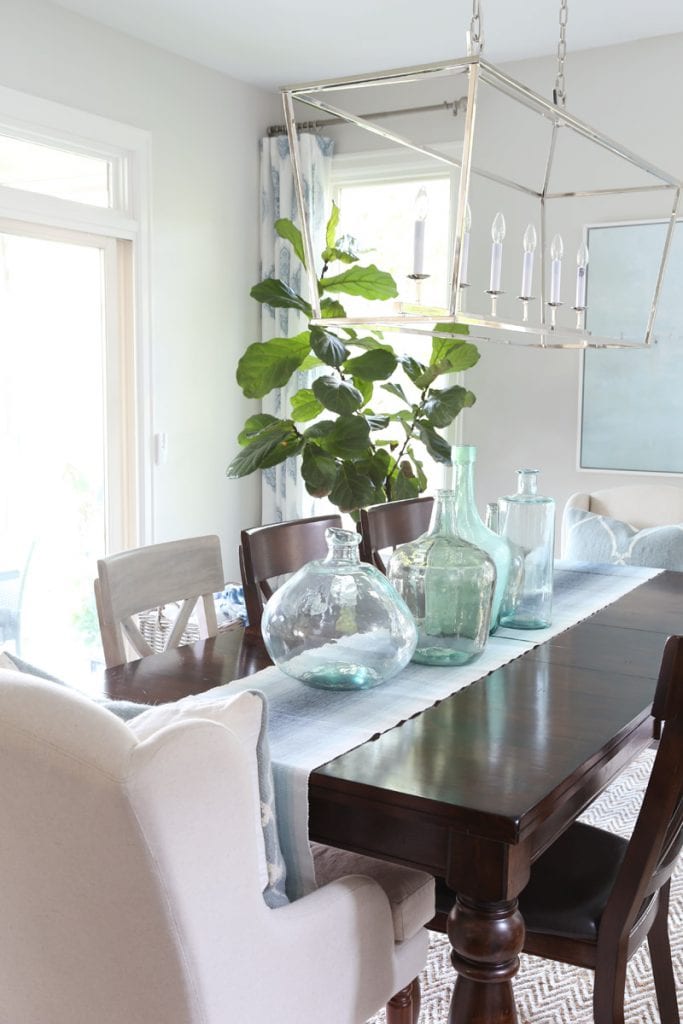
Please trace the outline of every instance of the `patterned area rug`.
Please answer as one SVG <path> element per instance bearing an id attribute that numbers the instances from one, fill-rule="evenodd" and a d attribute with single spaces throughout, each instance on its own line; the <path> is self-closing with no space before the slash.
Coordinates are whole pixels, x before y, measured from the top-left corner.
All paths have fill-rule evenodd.
<path id="1" fill-rule="evenodd" d="M 514 982 L 520 1024 L 593 1024 L 592 1006 L 593 972 L 522 955 L 520 971 Z M 617 778 L 583 816 L 582 820 L 628 837 L 638 811 L 653 759 L 654 752 L 647 750 Z M 453 970 L 450 964 L 448 940 L 443 936 L 432 934 L 428 963 L 421 980 L 423 998 L 420 1024 L 446 1024 L 453 981 Z M 627 1024 L 660 1024 L 646 942 L 628 964 L 625 1016 Z M 669 925 L 675 973 L 680 994 L 683 989 L 683 871 L 680 864 L 672 882 Z M 382 1011 L 368 1024 L 385 1024 L 385 1015 Z"/>

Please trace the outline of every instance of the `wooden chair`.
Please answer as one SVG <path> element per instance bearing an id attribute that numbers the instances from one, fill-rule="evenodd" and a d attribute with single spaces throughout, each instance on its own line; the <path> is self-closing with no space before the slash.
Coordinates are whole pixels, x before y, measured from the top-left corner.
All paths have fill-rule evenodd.
<path id="1" fill-rule="evenodd" d="M 679 1018 L 667 925 L 670 881 L 683 841 L 683 636 L 667 639 L 651 714 L 663 721 L 663 731 L 638 818 L 629 841 L 582 823 L 574 823 L 533 865 L 530 882 L 518 900 L 526 925 L 524 952 L 594 970 L 594 1024 L 624 1024 L 624 991 L 627 962 L 644 940 L 648 941 L 661 1021 L 665 1024 L 678 1024 Z"/>
<path id="2" fill-rule="evenodd" d="M 294 572 L 311 560 L 324 557 L 327 552 L 325 532 L 328 528 L 341 528 L 342 522 L 340 514 L 330 514 L 256 527 L 242 531 L 239 561 L 250 631 L 259 631 L 265 601 L 272 595 L 274 588 L 271 581 L 275 578 Z"/>
<path id="3" fill-rule="evenodd" d="M 98 560 L 98 577 L 95 581 L 95 595 L 106 666 L 111 667 L 125 663 L 133 657 L 142 657 L 155 653 L 133 619 L 134 615 L 175 602 L 182 603 L 166 645 L 169 649 L 180 644 L 192 612 L 197 607 L 201 635 L 216 636 L 217 621 L 213 594 L 224 588 L 224 575 L 218 536 L 203 536 L 137 548 Z M 135 652 L 129 657 L 127 645 Z"/>
<path id="4" fill-rule="evenodd" d="M 361 558 L 386 573 L 386 565 L 381 553 L 398 545 L 415 539 L 427 530 L 431 517 L 434 501 L 433 497 L 425 496 L 379 504 L 361 510 L 360 527 L 361 537 Z"/>

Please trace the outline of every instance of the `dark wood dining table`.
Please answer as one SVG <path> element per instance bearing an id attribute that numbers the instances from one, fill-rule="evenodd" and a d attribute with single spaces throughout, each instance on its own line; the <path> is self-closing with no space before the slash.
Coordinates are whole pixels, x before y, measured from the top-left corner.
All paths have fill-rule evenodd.
<path id="1" fill-rule="evenodd" d="M 593 615 L 434 706 L 313 771 L 309 781 L 310 837 L 318 841 L 420 868 L 443 880 L 452 899 L 446 923 L 457 977 L 449 1017 L 450 1024 L 506 1024 L 517 1021 L 512 982 L 524 942 L 524 925 L 516 899 L 526 884 L 533 861 L 654 737 L 650 707 L 666 637 L 683 631 L 683 573 L 664 572 Z M 237 628 L 209 640 L 105 671 L 103 684 L 108 696 L 154 703 L 174 700 L 241 677 L 270 664 L 259 638 Z"/>

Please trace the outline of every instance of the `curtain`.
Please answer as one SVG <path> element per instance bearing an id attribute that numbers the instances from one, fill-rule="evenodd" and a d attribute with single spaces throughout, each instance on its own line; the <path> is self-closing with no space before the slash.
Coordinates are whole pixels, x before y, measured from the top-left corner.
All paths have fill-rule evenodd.
<path id="1" fill-rule="evenodd" d="M 278 218 L 289 218 L 301 229 L 287 136 L 278 136 L 261 140 L 261 230 L 260 235 L 261 279 L 278 278 L 308 299 L 304 269 L 287 242 L 278 237 L 273 226 Z M 324 231 L 331 209 L 329 183 L 334 142 L 330 139 L 314 134 L 300 134 L 300 150 L 305 199 L 312 228 L 314 253 L 318 255 L 324 247 Z M 262 471 L 262 523 L 265 524 L 314 515 L 314 499 L 306 492 L 299 468 L 300 459 L 289 459 L 284 463 Z M 277 309 L 262 305 L 262 340 L 296 335 L 306 328 L 305 317 L 295 310 Z M 298 372 L 285 388 L 273 392 L 263 398 L 262 411 L 280 418 L 287 418 L 291 413 L 290 397 L 302 387 L 310 386 L 311 374 Z"/>

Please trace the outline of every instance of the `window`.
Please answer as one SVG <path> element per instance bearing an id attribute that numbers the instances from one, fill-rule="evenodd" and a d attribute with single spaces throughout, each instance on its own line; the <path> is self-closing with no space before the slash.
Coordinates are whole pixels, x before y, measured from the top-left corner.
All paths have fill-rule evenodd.
<path id="1" fill-rule="evenodd" d="M 364 262 L 374 262 L 380 269 L 389 271 L 397 282 L 399 301 L 408 305 L 419 297 L 422 303 L 441 308 L 445 305 L 452 241 L 450 231 L 452 195 L 458 183 L 448 172 L 425 175 L 424 161 L 417 165 L 410 160 L 410 153 L 384 152 L 380 154 L 355 153 L 338 155 L 333 162 L 333 197 L 340 209 L 339 234 L 353 237 Z M 396 332 L 390 337 L 395 350 L 426 361 L 431 351 L 432 338 Z M 446 469 L 426 456 L 424 466 L 431 492 L 446 484 Z M 373 403 L 376 412 L 394 410 L 397 400 L 380 388 L 376 388 Z M 343 302 L 349 316 L 362 315 L 363 301 L 344 295 Z M 457 419 L 450 429 L 452 443 L 456 443 Z M 410 278 L 412 274 L 426 275 L 420 279 Z"/>
<path id="2" fill-rule="evenodd" d="M 149 422 L 145 328 L 146 292 L 145 133 L 0 88 L 0 452 L 7 486 L 0 491 L 0 604 L 13 602 L 12 629 L 3 630 L 0 618 L 0 645 L 72 683 L 87 686 L 90 670 L 102 662 L 92 583 L 98 556 L 146 541 L 150 469 L 144 442 Z M 31 122 L 51 129 L 26 128 Z"/>

